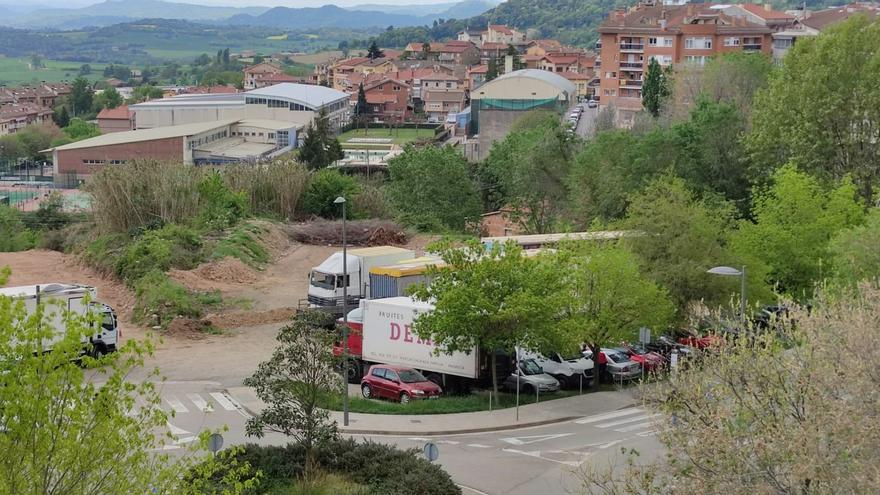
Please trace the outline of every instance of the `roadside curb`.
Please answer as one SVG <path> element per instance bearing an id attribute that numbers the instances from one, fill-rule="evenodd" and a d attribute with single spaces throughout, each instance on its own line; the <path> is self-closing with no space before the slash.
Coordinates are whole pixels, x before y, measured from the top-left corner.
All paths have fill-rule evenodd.
<path id="1" fill-rule="evenodd" d="M 364 434 L 394 436 L 435 436 L 465 434 L 512 430 L 522 429 L 532 427 L 561 423 L 574 420 L 582 416 L 567 416 L 559 418 L 529 422 L 478 428 L 447 430 L 433 431 L 428 432 L 424 431 L 407 431 L 385 430 L 363 430 L 339 426 L 340 433 L 353 434 Z"/>

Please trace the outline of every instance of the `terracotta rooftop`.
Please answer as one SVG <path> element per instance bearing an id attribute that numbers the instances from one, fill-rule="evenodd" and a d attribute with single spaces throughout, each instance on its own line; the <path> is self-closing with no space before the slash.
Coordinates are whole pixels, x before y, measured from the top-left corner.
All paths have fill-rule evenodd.
<path id="1" fill-rule="evenodd" d="M 845 20 L 851 16 L 860 13 L 866 14 L 872 19 L 876 17 L 880 9 L 867 5 L 855 3 L 842 7 L 836 7 L 811 13 L 808 17 L 798 20 L 801 24 L 817 30 L 821 30 L 831 25 Z"/>
<path id="2" fill-rule="evenodd" d="M 752 3 L 739 4 L 740 7 L 757 16 L 769 20 L 795 20 L 794 16 L 781 12 L 765 8 L 765 5 L 761 5 Z"/>
<path id="3" fill-rule="evenodd" d="M 469 69 L 469 73 L 474 74 L 480 74 L 480 73 L 484 74 L 488 72 L 488 66 L 486 65 L 478 65 L 480 66 L 473 67 Z"/>
<path id="4" fill-rule="evenodd" d="M 486 42 L 481 45 L 481 51 L 485 51 L 506 50 L 508 47 L 508 45 L 504 43 L 492 42 Z"/>
<path id="5" fill-rule="evenodd" d="M 117 120 L 130 120 L 132 115 L 132 114 L 127 105 L 122 105 L 112 109 L 108 108 L 104 108 L 97 116 L 98 119 Z"/>
<path id="6" fill-rule="evenodd" d="M 488 29 L 508 35 L 512 35 L 514 31 L 509 27 L 505 25 L 492 25 L 490 24 Z"/>

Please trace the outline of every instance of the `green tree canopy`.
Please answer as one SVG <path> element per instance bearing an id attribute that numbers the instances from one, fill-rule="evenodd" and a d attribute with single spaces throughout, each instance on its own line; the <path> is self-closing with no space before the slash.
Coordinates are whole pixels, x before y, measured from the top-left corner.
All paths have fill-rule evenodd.
<path id="1" fill-rule="evenodd" d="M 373 40 L 368 48 L 367 56 L 371 59 L 381 58 L 384 57 L 384 53 L 379 47 L 376 41 L 377 40 Z"/>
<path id="2" fill-rule="evenodd" d="M 305 212 L 327 218 L 341 218 L 342 214 L 341 206 L 333 202 L 340 195 L 350 201 L 356 196 L 359 190 L 358 182 L 353 178 L 333 169 L 323 169 L 312 173 L 308 186 L 302 195 L 302 207 Z M 347 214 L 350 219 L 357 215 L 351 209 L 352 203 L 347 203 Z"/>
<path id="3" fill-rule="evenodd" d="M 577 336 L 565 334 L 558 323 L 562 310 L 562 298 L 555 295 L 566 287 L 560 281 L 558 266 L 546 256 L 527 257 L 516 243 L 497 244 L 487 249 L 475 241 L 461 249 L 445 242 L 432 246 L 431 250 L 440 254 L 446 266 L 431 269 L 432 280 L 429 286 L 421 286 L 413 293 L 416 299 L 433 303 L 435 310 L 420 315 L 414 324 L 414 330 L 419 337 L 432 340 L 443 352 L 471 352 L 476 346 L 491 354 L 493 391 L 498 391 L 496 350 L 513 353 L 515 346 L 540 351 L 557 350 L 575 345 Z"/>
<path id="4" fill-rule="evenodd" d="M 481 212 L 481 208 L 474 182 L 470 176 L 467 162 L 458 150 L 452 147 L 427 146 L 422 148 L 408 147 L 404 153 L 389 160 L 390 181 L 387 187 L 388 199 L 406 223 L 425 230 L 448 230 L 462 232 L 478 219 Z"/>
<path id="5" fill-rule="evenodd" d="M 828 191 L 813 177 L 788 165 L 774 173 L 772 186 L 756 194 L 753 206 L 754 223 L 748 220 L 741 221 L 738 232 L 733 236 L 733 246 L 741 255 L 762 261 L 769 269 L 766 281 L 793 297 L 812 296 L 814 284 L 831 274 L 830 257 L 828 250 L 829 241 L 839 230 L 862 223 L 863 217 L 863 208 L 856 199 L 858 193 L 850 180 L 841 181 L 835 189 Z"/>
<path id="6" fill-rule="evenodd" d="M 880 141 L 877 130 L 880 126 L 880 53 L 876 48 L 880 43 L 880 23 L 873 22 L 863 15 L 856 15 L 848 20 L 823 31 L 819 36 L 800 39 L 786 56 L 783 66 L 772 76 L 768 87 L 758 93 L 755 101 L 752 128 L 747 144 L 755 165 L 754 174 L 758 180 L 769 180 L 773 170 L 789 162 L 823 178 L 842 179 L 847 173 L 852 176 L 865 202 L 873 201 L 875 183 L 880 173 Z"/>
<path id="7" fill-rule="evenodd" d="M 70 122 L 68 126 L 62 129 L 63 133 L 73 141 L 76 141 L 100 135 L 101 133 L 97 126 L 79 118 L 73 118 Z"/>
<path id="8" fill-rule="evenodd" d="M 324 168 L 336 161 L 344 158 L 344 153 L 338 140 L 330 128 L 330 125 L 326 110 L 323 106 L 320 111 L 306 127 L 304 140 L 302 145 L 299 149 L 299 159 L 313 170 Z"/>
<path id="9" fill-rule="evenodd" d="M 880 209 L 872 208 L 868 213 L 864 224 L 840 230 L 832 239 L 829 246 L 835 277 L 838 281 L 851 285 L 868 279 L 877 283 L 880 276 Z"/>
<path id="10" fill-rule="evenodd" d="M 642 102 L 645 109 L 655 117 L 659 116 L 661 110 L 670 94 L 670 84 L 667 78 L 667 74 L 662 68 L 656 58 L 652 57 L 649 62 L 642 90 Z"/>
<path id="11" fill-rule="evenodd" d="M 94 103 L 97 111 L 106 108 L 112 109 L 118 107 L 123 103 L 123 99 L 119 92 L 114 87 L 110 86 L 103 90 L 100 94 L 96 95 Z"/>
<path id="12" fill-rule="evenodd" d="M 73 82 L 69 99 L 70 104 L 72 108 L 72 115 L 77 116 L 91 112 L 93 96 L 93 90 L 88 80 L 81 76 L 76 78 Z"/>

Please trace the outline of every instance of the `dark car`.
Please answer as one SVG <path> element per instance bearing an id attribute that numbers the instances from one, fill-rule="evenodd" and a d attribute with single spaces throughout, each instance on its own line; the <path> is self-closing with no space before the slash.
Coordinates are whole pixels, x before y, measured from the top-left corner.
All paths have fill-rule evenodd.
<path id="1" fill-rule="evenodd" d="M 385 398 L 397 401 L 404 404 L 413 399 L 435 399 L 441 396 L 442 390 L 438 385 L 430 381 L 418 371 L 407 367 L 388 365 L 373 365 L 362 379 L 361 384 L 362 395 L 366 398 Z"/>

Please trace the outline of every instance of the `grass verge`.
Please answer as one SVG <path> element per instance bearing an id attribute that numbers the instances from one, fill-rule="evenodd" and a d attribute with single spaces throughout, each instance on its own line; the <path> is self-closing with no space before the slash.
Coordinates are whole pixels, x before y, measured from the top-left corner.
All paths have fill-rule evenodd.
<path id="1" fill-rule="evenodd" d="M 351 397 L 349 401 L 350 412 L 381 414 L 402 415 L 417 414 L 444 414 L 482 411 L 489 410 L 489 401 L 490 391 L 478 391 L 466 396 L 447 396 L 434 400 L 414 400 L 407 404 L 402 404 L 382 399 L 365 399 L 361 397 Z M 500 392 L 497 399 L 493 397 L 492 409 L 502 409 L 516 406 L 516 394 L 507 392 Z M 542 402 L 580 395 L 578 390 L 561 390 L 556 392 L 540 395 L 537 401 Z M 336 396 L 329 398 L 325 407 L 335 410 L 342 410 L 342 401 L 340 397 Z M 520 394 L 520 405 L 534 404 L 537 399 L 533 394 Z"/>

